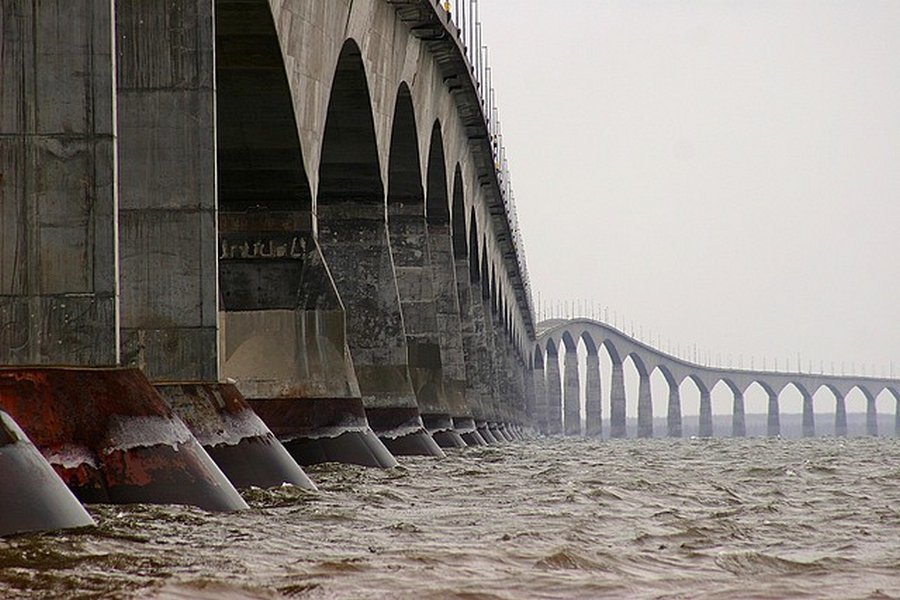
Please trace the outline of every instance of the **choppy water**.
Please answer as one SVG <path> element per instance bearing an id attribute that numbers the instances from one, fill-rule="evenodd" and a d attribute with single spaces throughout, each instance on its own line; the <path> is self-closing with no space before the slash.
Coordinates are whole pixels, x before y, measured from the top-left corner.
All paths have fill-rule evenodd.
<path id="1" fill-rule="evenodd" d="M 406 459 L 400 468 L 384 471 L 332 464 L 309 469 L 321 490 L 313 494 L 290 488 L 245 493 L 252 510 L 235 514 L 210 514 L 190 508 L 139 505 L 90 507 L 100 525 L 84 531 L 0 539 L 0 597 L 7 598 L 325 598 L 561 598 L 622 597 L 665 598 L 900 597 L 900 439 L 816 439 L 804 440 L 729 439 L 588 441 L 557 439 L 457 451 L 444 460 Z"/>

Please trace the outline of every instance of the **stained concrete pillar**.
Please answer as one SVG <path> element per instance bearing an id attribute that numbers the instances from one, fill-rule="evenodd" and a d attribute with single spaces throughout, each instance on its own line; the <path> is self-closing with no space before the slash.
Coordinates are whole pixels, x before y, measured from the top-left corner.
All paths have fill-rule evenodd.
<path id="1" fill-rule="evenodd" d="M 711 402 L 710 391 L 703 386 L 700 390 L 700 405 L 699 424 L 698 433 L 699 437 L 713 437 L 713 426 Z"/>
<path id="2" fill-rule="evenodd" d="M 473 418 L 477 421 L 486 421 L 488 409 L 484 395 L 484 386 L 481 380 L 480 345 L 481 332 L 476 329 L 473 313 L 472 291 L 468 257 L 463 254 L 455 257 L 456 280 L 460 319 L 460 330 L 462 339 L 466 384 L 465 392 L 468 406 L 473 414 Z"/>
<path id="3" fill-rule="evenodd" d="M 466 368 L 462 334 L 461 315 L 457 288 L 456 271 L 452 245 L 452 237 L 449 222 L 430 220 L 428 224 L 427 236 L 433 272 L 434 297 L 438 339 L 440 344 L 441 360 L 445 398 L 453 418 L 471 418 L 473 414 L 466 397 Z"/>
<path id="4" fill-rule="evenodd" d="M 551 345 L 548 349 L 546 375 L 546 393 L 548 406 L 547 415 L 547 424 L 546 433 L 549 435 L 555 435 L 561 433 L 562 429 L 562 394 L 558 355 L 555 349 Z"/>
<path id="5" fill-rule="evenodd" d="M 815 428 L 815 422 L 813 400 L 812 396 L 804 390 L 801 390 L 802 396 L 802 433 L 803 437 L 814 437 L 816 433 Z"/>
<path id="6" fill-rule="evenodd" d="M 649 374 L 640 374 L 639 383 L 638 410 L 638 437 L 645 438 L 653 438 L 653 417 L 652 400 Z"/>
<path id="7" fill-rule="evenodd" d="M 51 0 L 43 2 L 12 0 L 0 3 L 0 365 L 116 365 L 119 360 L 118 258 L 117 187 L 113 4 L 108 0 Z"/>
<path id="8" fill-rule="evenodd" d="M 480 389 L 485 411 L 485 418 L 489 421 L 496 421 L 500 419 L 499 399 L 496 392 L 496 386 L 494 362 L 492 324 L 490 317 L 490 308 L 485 306 L 481 288 L 478 283 L 473 282 L 471 289 L 471 302 L 474 331 L 473 335 L 477 351 L 473 365 L 477 374 L 477 382 Z"/>
<path id="9" fill-rule="evenodd" d="M 216 193 L 216 128 L 213 0 L 190 0 L 173 4 L 166 0 L 116 0 L 118 160 L 122 363 L 140 367 L 152 381 L 218 381 L 218 317 Z"/>
<path id="10" fill-rule="evenodd" d="M 565 434 L 573 436 L 581 435 L 580 394 L 577 353 L 575 348 L 567 348 L 565 356 L 564 368 L 565 372 L 564 401 L 565 413 L 564 411 Z"/>
<path id="11" fill-rule="evenodd" d="M 877 412 L 876 405 L 876 398 L 866 390 L 861 388 L 867 400 L 866 407 L 866 434 L 869 436 L 877 436 L 878 434 Z"/>
<path id="12" fill-rule="evenodd" d="M 589 352 L 587 358 L 585 388 L 586 386 L 586 436 L 591 437 L 600 437 L 602 430 L 602 401 L 600 368 L 599 357 L 596 353 Z"/>
<path id="13" fill-rule="evenodd" d="M 437 319 L 433 272 L 423 203 L 389 203 L 388 212 L 391 252 L 402 314 L 408 352 L 408 363 L 413 388 L 420 412 L 429 429 L 439 425 L 438 421 L 446 420 L 445 428 L 450 427 L 451 411 L 444 387 L 444 378 L 441 347 Z"/>
<path id="14" fill-rule="evenodd" d="M 536 355 L 534 361 L 534 367 L 532 371 L 532 376 L 534 381 L 535 399 L 535 408 L 533 416 L 533 422 L 538 431 L 546 434 L 548 430 L 548 390 L 544 367 L 544 361 L 543 356 Z"/>
<path id="15" fill-rule="evenodd" d="M 667 436 L 679 439 L 682 435 L 682 418 L 680 398 L 680 390 L 677 384 L 673 381 L 667 381 L 669 388 L 667 415 Z"/>
<path id="16" fill-rule="evenodd" d="M 744 399 L 743 392 L 739 391 L 733 391 L 734 396 L 733 401 L 732 428 L 732 437 L 746 437 L 746 425 Z"/>
<path id="17" fill-rule="evenodd" d="M 895 400 L 895 431 L 894 433 L 895 437 L 900 437 L 900 397 L 894 392 Z"/>
<path id="18" fill-rule="evenodd" d="M 610 438 L 622 438 L 626 437 L 626 397 L 625 392 L 623 363 L 612 361 L 610 397 L 611 398 L 610 419 Z"/>
<path id="19" fill-rule="evenodd" d="M 780 424 L 779 403 L 778 394 L 767 390 L 768 398 L 767 429 L 767 437 L 778 437 L 780 434 Z"/>
<path id="20" fill-rule="evenodd" d="M 848 433 L 847 416 L 845 400 L 844 396 L 833 390 L 835 397 L 835 436 L 842 437 L 846 437 Z"/>

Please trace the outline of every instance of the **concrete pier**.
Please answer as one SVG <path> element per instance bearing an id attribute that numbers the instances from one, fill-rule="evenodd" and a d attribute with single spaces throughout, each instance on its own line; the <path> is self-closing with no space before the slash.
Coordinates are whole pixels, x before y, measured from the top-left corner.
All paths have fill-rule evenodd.
<path id="1" fill-rule="evenodd" d="M 564 361 L 564 429 L 565 435 L 581 435 L 580 394 L 578 367 L 578 357 L 573 343 L 571 346 L 567 345 Z"/>
<path id="2" fill-rule="evenodd" d="M 562 383 L 560 378 L 559 363 L 559 359 L 555 345 L 551 342 L 547 346 L 546 383 L 546 393 L 548 409 L 547 412 L 547 427 L 545 433 L 552 435 L 560 434 L 562 431 Z"/>
<path id="3" fill-rule="evenodd" d="M 588 437 L 596 437 L 600 436 L 602 429 L 602 396 L 599 357 L 595 348 L 591 346 L 588 350 L 586 370 L 586 380 L 585 384 L 586 392 L 586 428 L 585 435 Z"/>
<path id="4" fill-rule="evenodd" d="M 621 361 L 614 360 L 612 364 L 610 398 L 611 398 L 610 421 L 610 438 L 622 438 L 626 437 L 626 397 L 625 393 L 623 365 Z"/>
<path id="5" fill-rule="evenodd" d="M 653 411 L 649 375 L 642 372 L 639 375 L 638 404 L 638 437 L 647 438 L 653 437 Z"/>

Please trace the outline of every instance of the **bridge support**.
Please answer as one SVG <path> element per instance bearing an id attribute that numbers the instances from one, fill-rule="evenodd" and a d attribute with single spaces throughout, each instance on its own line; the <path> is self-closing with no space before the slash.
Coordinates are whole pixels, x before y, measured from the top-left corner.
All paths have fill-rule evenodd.
<path id="1" fill-rule="evenodd" d="M 860 388 L 866 397 L 867 402 L 866 421 L 866 434 L 869 436 L 878 436 L 878 428 L 876 402 L 876 398 L 867 390 L 861 387 Z"/>
<path id="2" fill-rule="evenodd" d="M 803 437 L 815 437 L 815 421 L 813 399 L 811 395 L 805 390 L 801 390 L 802 396 L 802 433 Z"/>
<path id="3" fill-rule="evenodd" d="M 682 416 L 680 398 L 680 391 L 678 385 L 672 380 L 667 380 L 669 388 L 667 415 L 667 436 L 674 438 L 678 438 L 682 437 Z"/>
<path id="4" fill-rule="evenodd" d="M 580 389 L 578 369 L 578 358 L 575 348 L 567 348 L 564 361 L 565 385 L 565 392 L 564 401 L 565 411 L 564 415 L 565 431 L 565 435 L 576 436 L 581 434 L 580 395 Z"/>
<path id="5" fill-rule="evenodd" d="M 591 437 L 600 437 L 602 430 L 602 395 L 599 357 L 595 350 L 592 354 L 589 349 L 587 359 L 585 388 L 586 386 L 586 436 Z"/>
<path id="6" fill-rule="evenodd" d="M 710 392 L 705 385 L 700 388 L 699 424 L 698 433 L 699 437 L 713 437 L 713 426 L 711 402 Z"/>
<path id="7" fill-rule="evenodd" d="M 649 374 L 645 374 L 641 373 L 639 380 L 638 413 L 638 437 L 645 438 L 653 438 L 653 416 L 650 379 Z"/>
<path id="8" fill-rule="evenodd" d="M 835 396 L 835 428 L 834 435 L 840 437 L 846 437 L 848 434 L 848 430 L 846 406 L 845 399 L 843 395 L 832 389 Z"/>
<path id="9" fill-rule="evenodd" d="M 732 437 L 746 437 L 746 430 L 745 409 L 743 392 L 739 391 L 733 390 L 733 397 L 732 432 Z"/>
<path id="10" fill-rule="evenodd" d="M 773 391 L 767 390 L 768 398 L 767 429 L 767 437 L 776 437 L 780 436 L 780 421 L 779 402 L 778 395 Z"/>
<path id="11" fill-rule="evenodd" d="M 546 374 L 546 394 L 548 406 L 547 415 L 547 426 L 546 433 L 549 435 L 555 435 L 561 433 L 562 425 L 562 397 L 558 355 L 555 349 L 551 346 L 548 350 Z"/>
<path id="12" fill-rule="evenodd" d="M 624 381 L 624 371 L 622 362 L 612 361 L 610 397 L 611 397 L 610 418 L 610 438 L 626 438 L 626 399 Z"/>

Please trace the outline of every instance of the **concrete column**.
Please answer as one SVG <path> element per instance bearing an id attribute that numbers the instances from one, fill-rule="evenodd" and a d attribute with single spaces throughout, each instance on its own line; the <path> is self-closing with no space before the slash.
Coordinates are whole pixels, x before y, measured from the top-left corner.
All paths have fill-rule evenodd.
<path id="1" fill-rule="evenodd" d="M 900 397 L 897 397 L 895 393 L 895 437 L 900 437 Z"/>
<path id="2" fill-rule="evenodd" d="M 674 381 L 668 382 L 669 388 L 667 422 L 667 433 L 669 437 L 678 438 L 682 437 L 682 418 L 680 398 L 680 391 L 678 386 Z"/>
<path id="3" fill-rule="evenodd" d="M 866 434 L 870 436 L 877 436 L 878 434 L 877 412 L 876 407 L 876 398 L 867 392 L 869 391 L 864 391 L 867 400 L 866 423 Z"/>
<path id="4" fill-rule="evenodd" d="M 532 372 L 532 376 L 534 381 L 535 409 L 533 417 L 535 427 L 542 433 L 547 433 L 548 429 L 548 402 L 547 385 L 543 366 L 539 367 L 536 365 Z"/>
<path id="5" fill-rule="evenodd" d="M 444 387 L 444 377 L 440 335 L 438 331 L 437 308 L 434 286 L 435 281 L 430 252 L 431 243 L 428 238 L 423 204 L 419 202 L 403 203 L 389 203 L 388 212 L 391 252 L 405 331 L 410 374 L 419 409 L 428 426 L 430 420 L 451 417 L 451 411 Z"/>
<path id="6" fill-rule="evenodd" d="M 500 419 L 499 410 L 499 399 L 496 393 L 496 384 L 494 364 L 492 325 L 490 318 L 490 307 L 485 305 L 481 290 L 477 284 L 472 284 L 471 289 L 471 301 L 474 329 L 474 336 L 477 349 L 477 355 L 473 365 L 477 372 L 477 381 L 480 388 L 487 419 L 491 421 L 496 421 Z"/>
<path id="7" fill-rule="evenodd" d="M 612 366 L 610 395 L 611 399 L 610 418 L 610 438 L 622 438 L 626 437 L 626 399 L 624 381 L 624 373 L 622 363 L 617 363 L 613 361 Z"/>
<path id="8" fill-rule="evenodd" d="M 835 435 L 839 437 L 846 437 L 848 433 L 847 418 L 845 400 L 844 396 L 834 391 L 836 400 L 835 411 Z"/>
<path id="9" fill-rule="evenodd" d="M 484 397 L 484 386 L 481 381 L 481 377 L 479 360 L 480 354 L 479 341 L 482 335 L 476 328 L 473 315 L 472 294 L 469 265 L 467 256 L 455 259 L 457 291 L 460 319 L 460 329 L 462 341 L 466 382 L 465 392 L 468 406 L 472 412 L 476 421 L 483 421 L 487 419 L 488 406 Z"/>
<path id="10" fill-rule="evenodd" d="M 373 421 L 373 411 L 380 413 L 390 409 L 401 409 L 418 414 L 417 405 L 409 374 L 406 339 L 383 212 L 369 207 L 359 207 L 348 201 L 332 205 L 320 205 L 318 209 L 318 239 L 341 299 L 346 308 L 347 338 L 367 414 L 376 432 L 380 432 L 381 425 Z"/>
<path id="11" fill-rule="evenodd" d="M 645 438 L 649 438 L 653 437 L 653 416 L 650 380 L 649 375 L 641 374 L 639 382 L 638 413 L 638 437 Z"/>
<path id="12" fill-rule="evenodd" d="M 566 350 L 564 367 L 565 371 L 565 394 L 564 401 L 565 411 L 564 418 L 566 435 L 577 436 L 581 434 L 580 395 L 577 352 L 574 348 Z"/>
<path id="13" fill-rule="evenodd" d="M 704 388 L 700 388 L 700 403 L 699 426 L 698 433 L 699 437 L 713 437 L 713 426 L 710 391 Z"/>
<path id="14" fill-rule="evenodd" d="M 801 393 L 803 396 L 802 431 L 803 437 L 815 437 L 815 419 L 814 414 L 813 399 L 811 395 L 805 391 Z"/>
<path id="15" fill-rule="evenodd" d="M 600 437 L 602 430 L 602 401 L 600 367 L 599 359 L 598 355 L 589 353 L 587 357 L 586 380 L 586 435 L 589 437 Z"/>
<path id="16" fill-rule="evenodd" d="M 548 404 L 547 417 L 547 426 L 546 433 L 549 435 L 555 435 L 561 433 L 562 429 L 562 396 L 559 366 L 557 354 L 548 352 L 546 374 L 546 395 Z"/>
<path id="17" fill-rule="evenodd" d="M 733 404 L 732 427 L 732 437 L 746 437 L 745 409 L 743 392 L 739 391 L 735 391 L 734 394 Z"/>
<path id="18" fill-rule="evenodd" d="M 0 365 L 116 365 L 119 360 L 119 314 L 117 298 L 118 225 L 116 221 L 117 190 L 113 6 L 109 0 L 51 0 L 43 2 L 12 0 L 0 3 Z"/>
<path id="19" fill-rule="evenodd" d="M 768 392 L 768 404 L 767 427 L 767 437 L 776 437 L 780 435 L 780 420 L 778 394 L 772 392 Z"/>
<path id="20" fill-rule="evenodd" d="M 213 0 L 189 0 L 172 4 L 167 0 L 116 0 L 118 157 L 119 161 L 119 211 L 122 363 L 140 367 L 152 381 L 218 381 L 218 329 L 216 153 L 214 27 Z"/>
<path id="21" fill-rule="evenodd" d="M 517 424 L 524 426 L 534 422 L 535 408 L 536 404 L 535 383 L 534 375 L 531 368 L 519 363 L 519 372 L 525 399 L 525 405 L 521 420 Z"/>

